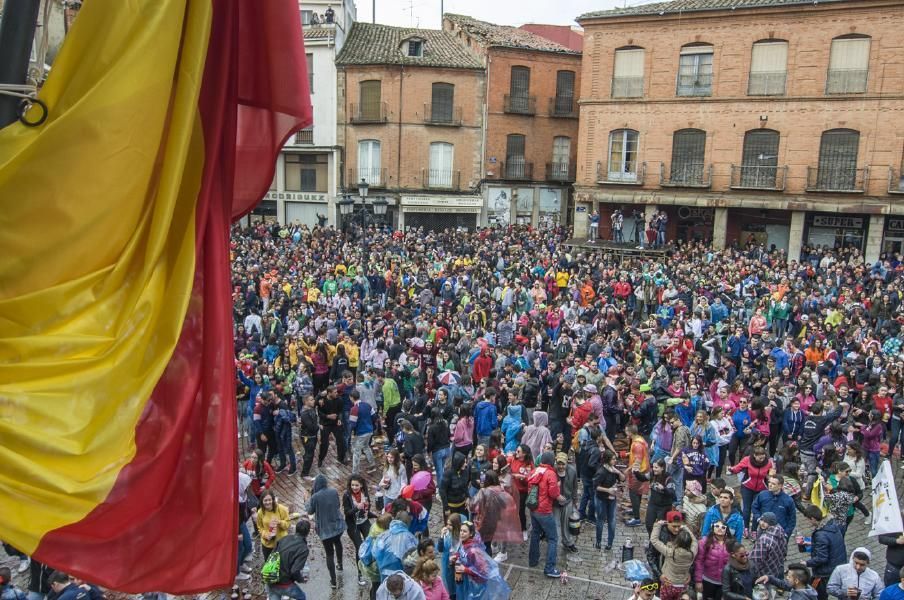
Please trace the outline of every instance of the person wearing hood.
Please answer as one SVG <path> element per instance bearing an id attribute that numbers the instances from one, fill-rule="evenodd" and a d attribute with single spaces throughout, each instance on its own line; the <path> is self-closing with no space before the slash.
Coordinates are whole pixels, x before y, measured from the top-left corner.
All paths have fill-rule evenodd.
<path id="1" fill-rule="evenodd" d="M 567 551 L 574 553 L 578 551 L 575 543 L 577 538 L 569 531 L 569 518 L 577 506 L 577 483 L 578 479 L 575 467 L 568 463 L 568 455 L 560 451 L 556 456 L 556 471 L 559 481 L 560 490 L 562 499 L 555 502 L 554 507 L 554 513 L 559 529 L 563 545 Z"/>
<path id="2" fill-rule="evenodd" d="M 374 545 L 373 554 L 379 569 L 381 579 L 385 579 L 396 572 L 404 571 L 404 559 L 412 549 L 416 549 L 418 545 L 417 538 L 409 530 L 411 519 L 409 514 L 405 512 L 398 512 L 390 524 L 389 529 L 378 537 Z"/>
<path id="3" fill-rule="evenodd" d="M 440 494 L 443 505 L 443 513 L 447 516 L 451 513 L 457 513 L 466 518 L 468 517 L 469 479 L 470 470 L 467 465 L 467 456 L 456 451 L 452 458 L 450 468 L 446 469 L 440 485 Z"/>
<path id="4" fill-rule="evenodd" d="M 502 423 L 502 432 L 505 437 L 504 453 L 509 454 L 514 452 L 519 442 L 520 435 L 524 426 L 523 421 L 523 407 L 519 404 L 510 404 L 507 408 L 507 413 Z"/>
<path id="5" fill-rule="evenodd" d="M 464 600 L 508 600 L 511 590 L 499 571 L 498 565 L 485 550 L 483 540 L 471 521 L 463 521 L 460 527 L 460 543 L 457 554 L 453 555 L 456 598 Z"/>
<path id="6" fill-rule="evenodd" d="M 531 509 L 531 526 L 529 552 L 529 566 L 534 569 L 539 563 L 540 532 L 545 533 L 547 544 L 547 554 L 544 573 L 548 578 L 561 578 L 561 572 L 556 568 L 557 556 L 558 534 L 555 520 L 552 514 L 554 501 L 562 499 L 557 475 L 554 466 L 554 456 L 552 452 L 544 452 L 540 457 L 540 465 L 534 469 L 528 479 L 528 486 L 537 486 L 538 494 L 538 499 L 536 507 Z"/>
<path id="7" fill-rule="evenodd" d="M 380 585 L 381 579 L 379 567 L 376 561 L 375 552 L 375 547 L 377 538 L 388 530 L 392 520 L 392 515 L 389 513 L 382 513 L 375 521 L 371 527 L 369 532 L 358 551 L 358 557 L 357 566 L 360 571 L 370 583 L 370 600 L 375 600 L 377 591 Z"/>
<path id="8" fill-rule="evenodd" d="M 425 594 L 421 586 L 412 578 L 402 571 L 398 571 L 389 575 L 376 592 L 376 600 L 425 600 Z"/>
<path id="9" fill-rule="evenodd" d="M 866 547 L 858 547 L 851 554 L 849 562 L 836 567 L 832 573 L 827 586 L 828 593 L 840 600 L 876 600 L 884 588 L 882 580 L 876 571 L 870 568 L 871 553 Z"/>
<path id="10" fill-rule="evenodd" d="M 845 563 L 846 552 L 843 533 L 834 518 L 829 514 L 824 517 L 820 508 L 811 504 L 805 508 L 803 512 L 809 523 L 815 527 L 811 536 L 812 542 L 811 556 L 806 562 L 806 566 L 812 569 L 814 584 L 819 600 L 828 600 L 827 587 L 829 578 L 836 567 Z"/>
<path id="11" fill-rule="evenodd" d="M 328 486 L 326 477 L 319 473 L 315 479 L 311 497 L 305 507 L 305 511 L 314 517 L 316 531 L 324 547 L 332 588 L 337 588 L 336 569 L 343 571 L 343 552 L 341 537 L 346 530 L 346 522 L 342 510 L 338 490 Z"/>
<path id="12" fill-rule="evenodd" d="M 779 578 L 783 575 L 786 555 L 788 537 L 778 522 L 777 516 L 771 512 L 765 512 L 757 519 L 758 531 L 754 545 L 749 557 L 753 564 L 755 577 L 759 578 L 764 575 Z"/>
<path id="13" fill-rule="evenodd" d="M 778 578 L 762 576 L 755 581 L 759 584 L 768 582 L 772 586 L 786 591 L 790 591 L 789 600 L 817 600 L 817 595 L 816 590 L 810 585 L 811 577 L 809 569 L 804 565 L 800 563 L 796 563 L 788 566 L 785 574 L 785 578 Z"/>
<path id="14" fill-rule="evenodd" d="M 275 551 L 279 553 L 280 559 L 279 578 L 276 583 L 267 585 L 268 600 L 279 600 L 284 597 L 289 597 L 298 600 L 305 600 L 306 596 L 299 586 L 305 579 L 304 571 L 309 552 L 307 537 L 310 531 L 310 522 L 306 520 L 300 520 L 295 527 L 294 534 L 287 535 L 277 543 Z"/>
<path id="15" fill-rule="evenodd" d="M 521 439 L 521 443 L 527 445 L 531 450 L 532 456 L 539 456 L 543 451 L 546 444 L 552 442 L 552 438 L 548 426 L 548 414 L 543 411 L 533 411 L 533 424 L 529 425 L 525 428 Z"/>

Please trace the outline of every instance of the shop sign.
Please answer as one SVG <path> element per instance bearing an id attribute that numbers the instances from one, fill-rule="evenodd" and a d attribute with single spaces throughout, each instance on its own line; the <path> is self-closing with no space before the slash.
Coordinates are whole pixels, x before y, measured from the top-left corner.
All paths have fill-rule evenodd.
<path id="1" fill-rule="evenodd" d="M 448 208 L 472 208 L 481 209 L 483 204 L 482 198 L 466 197 L 409 196 L 402 196 L 401 201 L 402 206 L 421 207 Z"/>
<path id="2" fill-rule="evenodd" d="M 863 225 L 863 219 L 859 217 L 831 216 L 818 215 L 813 217 L 813 226 L 818 227 L 852 229 L 862 229 Z"/>
<path id="3" fill-rule="evenodd" d="M 678 217 L 682 220 L 704 221 L 708 222 L 713 221 L 713 208 L 693 207 L 682 206 L 678 208 Z"/>
<path id="4" fill-rule="evenodd" d="M 328 203 L 328 195 L 324 193 L 298 192 L 281 192 L 269 191 L 264 198 L 266 200 L 277 200 L 296 201 L 313 202 Z"/>
<path id="5" fill-rule="evenodd" d="M 887 218 L 886 223 L 886 230 L 889 231 L 900 232 L 904 232 L 904 219 L 896 218 Z"/>

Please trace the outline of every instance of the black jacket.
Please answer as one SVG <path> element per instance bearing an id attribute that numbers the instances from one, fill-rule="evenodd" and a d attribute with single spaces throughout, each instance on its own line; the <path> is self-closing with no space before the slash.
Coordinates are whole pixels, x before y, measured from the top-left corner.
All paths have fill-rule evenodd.
<path id="1" fill-rule="evenodd" d="M 886 561 L 888 565 L 892 565 L 897 568 L 904 567 L 904 544 L 897 544 L 897 538 L 903 534 L 895 533 L 893 534 L 883 534 L 878 537 L 878 542 L 883 545 L 887 546 L 886 555 Z"/>
<path id="2" fill-rule="evenodd" d="M 732 565 L 729 559 L 729 563 L 724 566 L 722 574 L 722 597 L 726 600 L 746 600 L 752 597 L 752 593 L 754 578 L 753 567 L 750 563 L 747 570 L 741 570 Z"/>
<path id="3" fill-rule="evenodd" d="M 811 569 L 814 577 L 829 577 L 838 565 L 845 564 L 848 560 L 843 533 L 833 518 L 827 517 L 821 526 L 814 530 L 812 537 L 812 549 L 811 558 L 806 561 L 806 566 Z"/>
<path id="4" fill-rule="evenodd" d="M 290 534 L 279 541 L 276 546 L 275 550 L 279 552 L 280 558 L 280 574 L 278 583 L 283 585 L 295 582 L 301 582 L 303 578 L 302 572 L 309 554 L 308 544 L 306 539 L 296 534 Z"/>
<path id="5" fill-rule="evenodd" d="M 311 437 L 316 438 L 319 431 L 319 423 L 317 409 L 303 409 L 298 417 L 300 427 L 299 432 L 299 437 Z"/>
<path id="6" fill-rule="evenodd" d="M 320 422 L 324 427 L 334 426 L 341 421 L 343 412 L 344 404 L 342 397 L 337 395 L 337 397 L 332 399 L 328 396 L 323 399 L 323 404 L 319 406 Z M 325 416 L 329 414 L 337 414 L 337 419 L 327 419 Z"/>
<path id="7" fill-rule="evenodd" d="M 428 452 L 433 452 L 444 449 L 449 448 L 450 444 L 449 426 L 448 422 L 442 420 L 432 424 L 427 428 L 426 447 Z"/>
<path id="8" fill-rule="evenodd" d="M 466 501 L 468 497 L 468 489 L 470 480 L 469 475 L 469 469 L 465 466 L 466 459 L 465 455 L 459 452 L 454 453 L 451 463 L 451 467 L 446 469 L 440 485 L 440 492 L 443 504 L 444 511 L 448 511 L 450 503 L 458 505 Z"/>

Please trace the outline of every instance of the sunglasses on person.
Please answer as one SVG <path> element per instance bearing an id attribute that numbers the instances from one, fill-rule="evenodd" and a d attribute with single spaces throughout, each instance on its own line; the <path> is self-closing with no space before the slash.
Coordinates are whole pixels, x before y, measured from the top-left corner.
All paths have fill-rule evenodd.
<path id="1" fill-rule="evenodd" d="M 659 583 L 655 582 L 653 582 L 648 584 L 639 586 L 639 589 L 645 591 L 651 591 L 656 592 L 659 588 Z"/>

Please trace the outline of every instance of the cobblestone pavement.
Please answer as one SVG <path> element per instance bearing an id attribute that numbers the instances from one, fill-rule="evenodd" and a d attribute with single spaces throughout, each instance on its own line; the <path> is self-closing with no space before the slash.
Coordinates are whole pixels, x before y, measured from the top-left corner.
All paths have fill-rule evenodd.
<path id="1" fill-rule="evenodd" d="M 499 567 L 513 589 L 512 600 L 554 600 L 558 599 L 623 600 L 631 595 L 623 573 L 617 567 L 625 541 L 631 538 L 636 557 L 642 559 L 647 540 L 645 527 L 627 528 L 620 516 L 613 548 L 610 552 L 593 549 L 595 531 L 592 524 L 584 523 L 577 542 L 579 553 L 569 554 L 560 548 L 558 567 L 567 573 L 567 579 L 553 580 L 546 578 L 540 568 L 531 569 L 527 565 L 527 542 L 508 548 L 508 560 Z M 368 588 L 358 586 L 352 544 L 346 536 L 342 538 L 346 567 L 340 578 L 340 587 L 331 591 L 322 547 L 313 531 L 309 539 L 311 551 L 309 562 L 311 580 L 302 587 L 311 600 L 368 599 Z M 885 552 L 874 537 L 866 537 L 869 529 L 859 511 L 845 536 L 848 553 L 858 546 L 866 546 L 873 554 L 873 568 L 881 575 L 885 566 Z M 301 511 L 310 493 L 313 481 L 297 475 L 290 477 L 281 473 L 274 487 L 281 502 L 289 505 L 290 511 Z M 332 484 L 343 488 L 351 469 L 336 462 L 331 450 L 323 471 Z M 264 587 L 259 578 L 260 554 L 256 547 L 254 576 L 251 581 L 240 582 L 242 588 L 250 591 L 255 600 L 264 596 Z M 435 536 L 441 527 L 441 504 L 436 501 L 431 514 L 430 531 Z M 904 473 L 897 459 L 892 463 L 899 495 L 904 489 Z M 804 558 L 792 541 L 789 546 L 788 563 Z M 18 562 L 10 559 L 0 549 L 0 564 L 12 567 L 15 574 Z M 202 596 L 197 600 L 209 600 L 228 595 L 228 591 L 216 591 Z M 24 589 L 28 582 L 26 576 L 15 576 L 16 582 Z M 108 594 L 114 600 L 124 600 L 128 595 Z M 728 484 L 736 486 L 738 481 L 729 475 Z M 545 557 L 545 542 L 541 542 L 541 557 Z M 374 471 L 369 478 L 374 481 L 379 475 Z M 804 524 L 803 531 L 808 536 L 810 529 Z M 798 514 L 798 524 L 802 524 L 802 517 Z"/>

